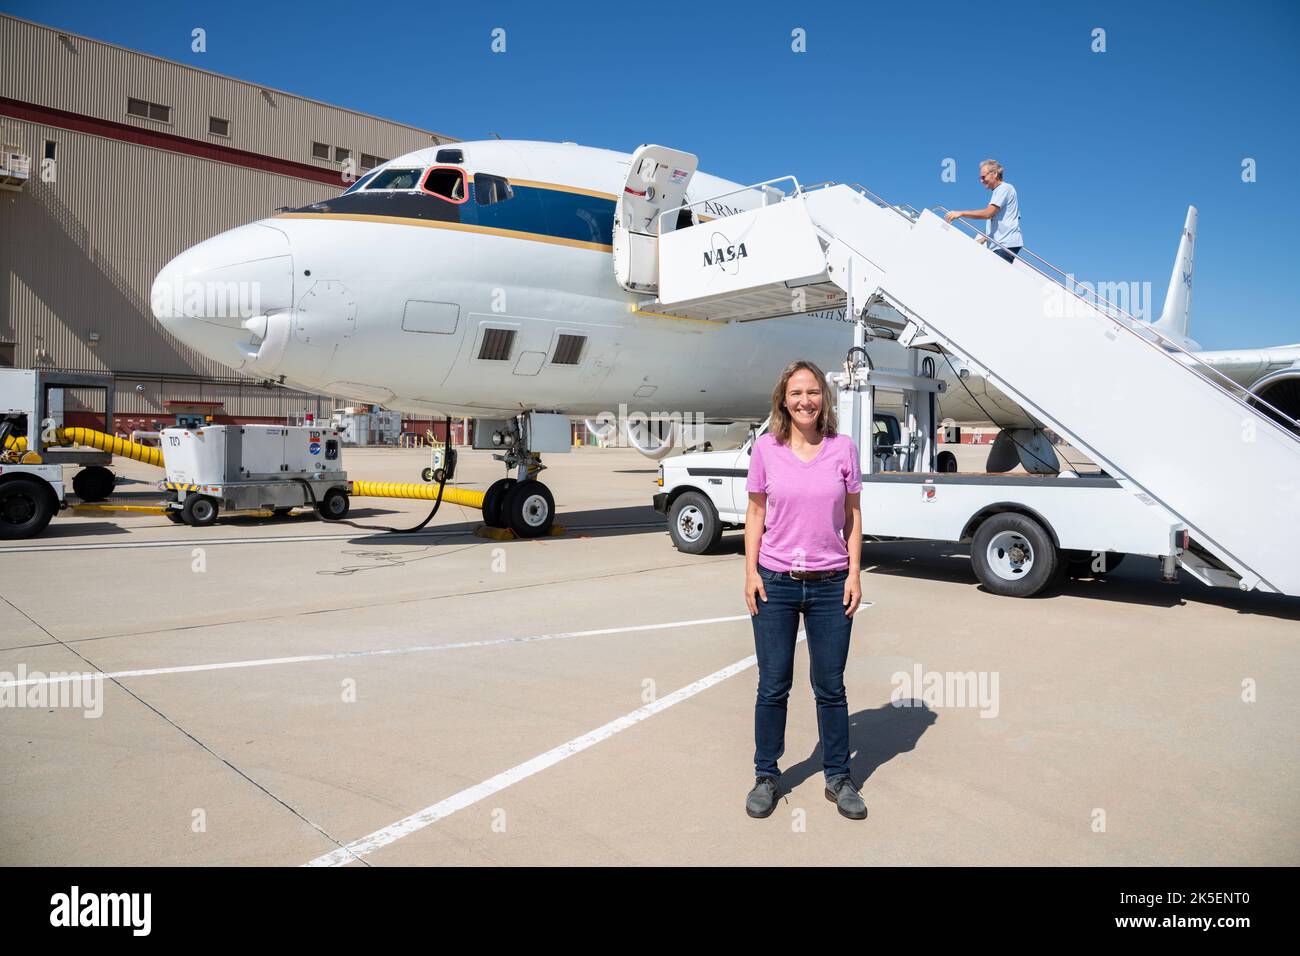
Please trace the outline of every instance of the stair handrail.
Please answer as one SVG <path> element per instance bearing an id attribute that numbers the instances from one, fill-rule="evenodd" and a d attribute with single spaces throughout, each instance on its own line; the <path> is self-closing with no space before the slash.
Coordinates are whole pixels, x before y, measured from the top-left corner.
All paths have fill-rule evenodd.
<path id="1" fill-rule="evenodd" d="M 787 182 L 792 183 L 793 189 L 784 195 L 782 201 L 796 197 L 804 191 L 794 175 L 785 175 L 747 186 L 743 186 L 715 195 L 696 200 L 689 203 L 684 202 L 673 208 L 663 210 L 656 218 L 656 235 L 662 237 L 662 222 L 665 217 L 671 215 L 679 215 L 683 209 L 692 209 L 703 204 L 720 200 L 726 197 L 761 189 L 778 183 Z M 713 218 L 714 222 L 739 213 L 729 213 Z M 751 210 L 740 210 L 744 212 Z"/>
<path id="2" fill-rule="evenodd" d="M 1269 420 L 1292 439 L 1300 442 L 1300 420 L 1293 417 L 1199 358 L 1175 339 L 1150 323 L 1139 320 L 1092 289 L 1092 301 L 1080 293 L 1072 275 L 1025 247 L 1021 247 L 1015 254 L 1028 267 L 1076 298 L 1101 312 L 1151 347 L 1170 358 L 1176 353 L 1181 363 L 1209 384 L 1226 394 L 1252 413 L 1264 413 L 1260 417 Z M 973 237 L 982 238 L 990 247 L 1007 248 L 991 237 L 977 230 L 972 223 L 958 216 L 957 222 Z M 931 211 L 941 216 L 951 211 L 942 206 L 935 206 Z M 1046 268 L 1041 268 L 1025 257 L 1032 258 Z M 1249 401 L 1242 399 L 1241 394 L 1249 396 Z M 1061 277 L 1069 278 L 1069 282 L 1062 281 Z M 1161 341 L 1153 341 L 1152 335 Z"/>

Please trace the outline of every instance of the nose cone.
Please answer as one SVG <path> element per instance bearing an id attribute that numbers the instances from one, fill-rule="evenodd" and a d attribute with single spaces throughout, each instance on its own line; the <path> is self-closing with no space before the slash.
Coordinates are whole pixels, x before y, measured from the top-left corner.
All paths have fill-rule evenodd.
<path id="1" fill-rule="evenodd" d="M 264 328 L 266 314 L 292 309 L 294 273 L 290 245 L 287 235 L 279 229 L 259 222 L 224 232 L 181 253 L 160 272 L 152 287 L 151 304 L 155 319 L 180 340 L 206 356 L 233 368 L 244 366 L 250 349 L 256 352 L 255 332 Z"/>

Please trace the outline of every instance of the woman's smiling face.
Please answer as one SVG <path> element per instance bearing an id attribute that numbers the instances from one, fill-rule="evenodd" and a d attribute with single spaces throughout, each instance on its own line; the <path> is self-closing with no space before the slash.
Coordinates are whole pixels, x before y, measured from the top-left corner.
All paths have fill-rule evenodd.
<path id="1" fill-rule="evenodd" d="M 823 386 L 816 375 L 807 369 L 799 369 L 788 379 L 785 394 L 785 407 L 796 427 L 815 427 L 821 412 L 823 397 Z"/>

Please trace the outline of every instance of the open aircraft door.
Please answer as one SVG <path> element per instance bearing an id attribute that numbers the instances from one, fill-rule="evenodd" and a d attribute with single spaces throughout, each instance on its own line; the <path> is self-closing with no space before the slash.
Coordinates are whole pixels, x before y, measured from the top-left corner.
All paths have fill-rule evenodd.
<path id="1" fill-rule="evenodd" d="M 697 167 L 697 156 L 658 145 L 643 145 L 633 154 L 627 180 L 616 207 L 613 234 L 613 259 L 616 279 L 627 291 L 657 293 L 657 239 L 660 231 L 669 232 L 677 228 L 677 216 L 669 215 L 660 219 L 660 213 L 682 206 L 689 183 Z"/>

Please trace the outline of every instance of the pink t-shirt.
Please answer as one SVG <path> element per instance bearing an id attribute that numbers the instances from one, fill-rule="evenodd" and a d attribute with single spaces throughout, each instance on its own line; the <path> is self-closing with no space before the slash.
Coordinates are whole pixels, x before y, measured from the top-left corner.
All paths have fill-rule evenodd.
<path id="1" fill-rule="evenodd" d="M 800 460 L 787 445 L 780 444 L 772 433 L 765 433 L 756 440 L 750 458 L 746 491 L 767 493 L 766 521 L 758 561 L 771 571 L 847 569 L 848 554 L 844 536 L 846 495 L 862 491 L 857 444 L 846 434 L 823 437 L 817 454 L 810 463 Z"/>

